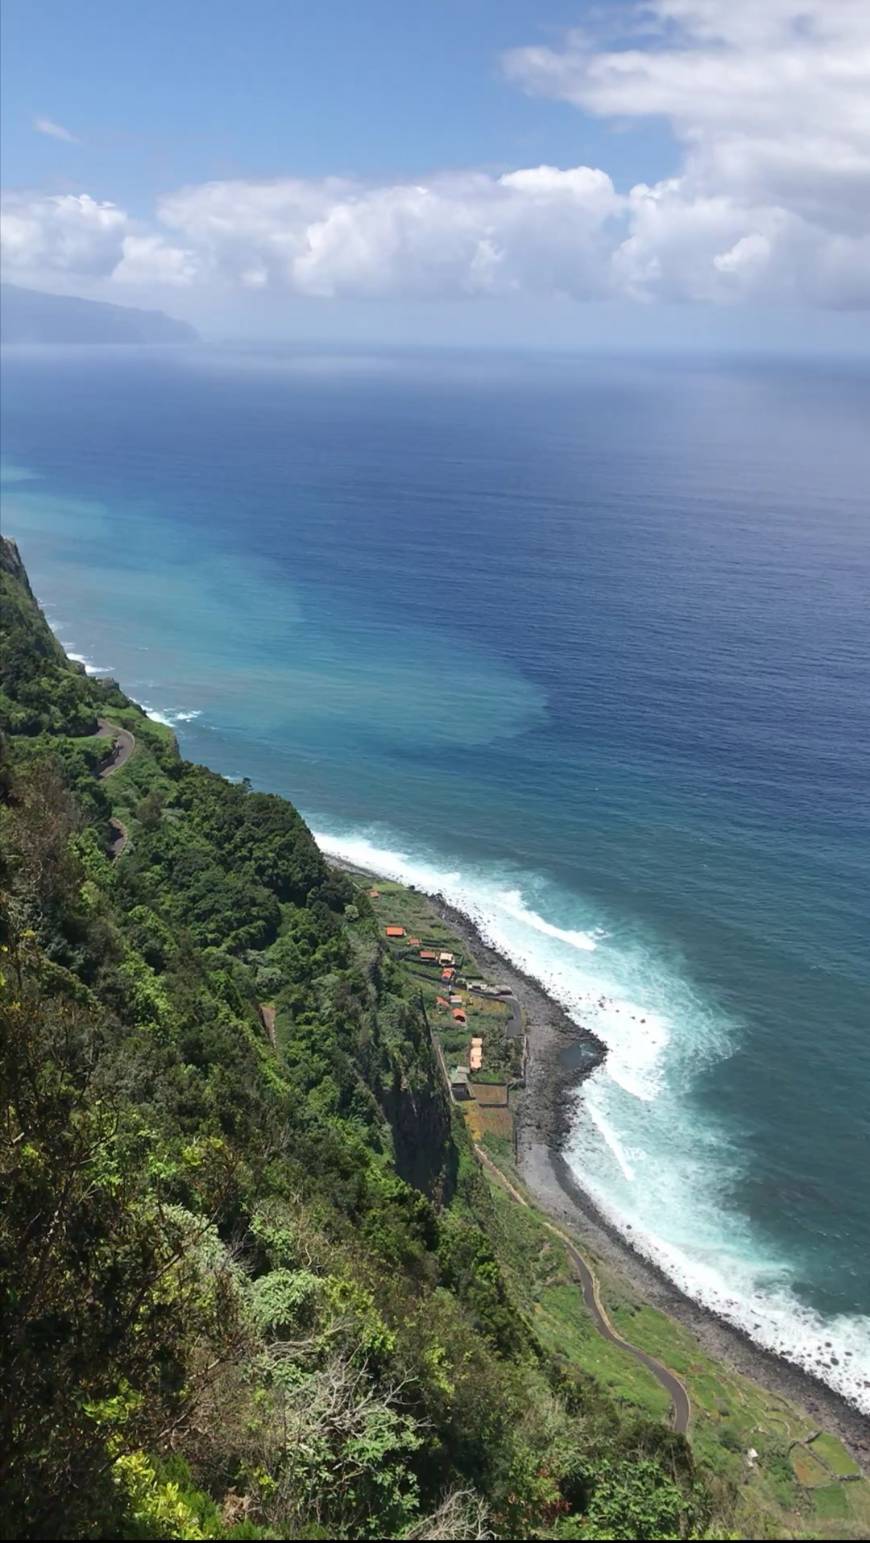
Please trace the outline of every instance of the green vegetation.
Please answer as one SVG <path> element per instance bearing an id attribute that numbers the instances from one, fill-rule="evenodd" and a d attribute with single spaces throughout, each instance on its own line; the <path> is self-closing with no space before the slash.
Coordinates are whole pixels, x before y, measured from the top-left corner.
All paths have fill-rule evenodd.
<path id="1" fill-rule="evenodd" d="M 385 945 L 364 889 L 328 869 L 293 807 L 182 761 L 171 739 L 116 690 L 89 679 L 63 658 L 32 599 L 13 547 L 0 550 L 3 733 L 0 1006 L 4 1087 L 0 1272 L 5 1339 L 0 1407 L 0 1527 L 7 1538 L 505 1537 L 702 1536 L 711 1506 L 686 1442 L 551 1355 L 497 1253 L 498 1214 L 441 1082 L 415 982 Z M 136 734 L 136 754 L 108 779 L 97 776 L 109 742 L 95 734 L 101 717 Z M 131 838 L 120 860 L 108 857 L 110 816 L 122 817 Z"/>
<path id="2" fill-rule="evenodd" d="M 826 1465 L 830 1472 L 839 1477 L 860 1477 L 860 1471 L 858 1466 L 840 1442 L 827 1433 L 822 1433 L 812 1442 L 812 1451 Z"/>

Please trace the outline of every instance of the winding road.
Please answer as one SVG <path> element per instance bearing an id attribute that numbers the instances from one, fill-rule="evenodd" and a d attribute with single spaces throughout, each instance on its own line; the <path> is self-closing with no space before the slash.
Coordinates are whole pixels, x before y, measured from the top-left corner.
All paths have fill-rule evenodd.
<path id="1" fill-rule="evenodd" d="M 136 740 L 132 732 L 103 718 L 98 718 L 99 734 L 103 737 L 111 737 L 113 742 L 109 758 L 99 771 L 98 775 L 100 780 L 105 780 L 128 762 L 136 748 Z M 113 863 L 124 853 L 129 841 L 129 833 L 125 824 L 118 817 L 114 816 L 109 820 L 109 827 L 112 833 L 111 839 L 107 848 L 107 854 Z"/>
<path id="2" fill-rule="evenodd" d="M 115 773 L 130 759 L 136 748 L 135 736 L 128 730 L 111 723 L 106 718 L 97 718 L 100 736 L 114 738 L 110 758 L 99 772 L 99 780 L 104 780 Z"/>
<path id="3" fill-rule="evenodd" d="M 598 1282 L 591 1268 L 563 1230 L 545 1219 L 542 1224 L 563 1243 L 578 1278 L 586 1305 L 599 1331 L 603 1337 L 629 1354 L 652 1374 L 669 1395 L 672 1406 L 672 1424 L 675 1432 L 687 1435 L 691 1417 L 691 1402 L 687 1389 L 679 1377 L 654 1358 L 626 1340 L 615 1330 L 601 1300 Z M 531 1210 L 529 1202 L 479 1146 L 475 1146 L 476 1155 L 488 1173 L 500 1183 L 516 1202 Z"/>
<path id="4" fill-rule="evenodd" d="M 109 821 L 109 826 L 112 832 L 112 838 L 107 849 L 107 854 L 112 861 L 116 861 L 123 853 L 129 841 L 129 834 L 126 826 L 118 817 L 112 817 Z"/>

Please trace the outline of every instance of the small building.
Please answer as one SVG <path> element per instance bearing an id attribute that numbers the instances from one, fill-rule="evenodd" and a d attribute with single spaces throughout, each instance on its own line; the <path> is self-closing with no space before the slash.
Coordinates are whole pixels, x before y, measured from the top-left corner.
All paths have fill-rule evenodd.
<path id="1" fill-rule="evenodd" d="M 450 1085 L 453 1098 L 457 1101 L 467 1100 L 471 1097 L 469 1086 L 469 1076 L 468 1069 L 463 1066 L 457 1066 L 450 1073 Z"/>
<path id="2" fill-rule="evenodd" d="M 419 957 L 421 961 L 435 963 L 437 958 L 436 954 L 433 950 L 421 949 L 419 953 Z"/>
<path id="3" fill-rule="evenodd" d="M 447 1009 L 450 1005 L 448 1001 L 445 997 L 438 995 L 436 998 L 436 1006 L 441 1009 Z"/>
<path id="4" fill-rule="evenodd" d="M 446 951 L 442 951 L 439 955 L 439 963 L 443 965 L 454 965 L 455 961 L 454 955 L 450 952 Z"/>
<path id="5" fill-rule="evenodd" d="M 421 944 L 421 939 L 414 937 L 410 937 L 408 940 L 408 945 L 411 947 L 419 948 Z"/>
<path id="6" fill-rule="evenodd" d="M 464 1002 L 460 994 L 451 994 L 449 998 L 449 1005 L 454 1006 L 462 1006 Z"/>
<path id="7" fill-rule="evenodd" d="M 481 1069 L 483 1061 L 483 1040 L 481 1036 L 474 1036 L 471 1041 L 471 1045 L 469 1053 L 469 1071 L 477 1071 Z"/>
<path id="8" fill-rule="evenodd" d="M 398 926 L 387 926 L 385 929 L 385 933 L 387 937 L 397 939 L 405 936 L 405 928 Z"/>
<path id="9" fill-rule="evenodd" d="M 455 970 L 452 968 L 444 968 L 441 972 L 441 977 L 442 981 L 451 982 L 455 974 Z"/>
<path id="10" fill-rule="evenodd" d="M 453 1019 L 458 1023 L 465 1024 L 466 1022 L 466 1014 L 462 1008 L 454 1008 L 452 1014 Z"/>

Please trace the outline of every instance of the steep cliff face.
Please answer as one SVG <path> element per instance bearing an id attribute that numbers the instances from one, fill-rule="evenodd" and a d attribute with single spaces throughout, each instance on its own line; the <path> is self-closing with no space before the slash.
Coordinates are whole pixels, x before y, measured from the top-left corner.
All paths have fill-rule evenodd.
<path id="1" fill-rule="evenodd" d="M 0 572 L 4 573 L 21 585 L 36 607 L 36 601 L 16 542 L 10 538 L 0 535 Z"/>
<path id="2" fill-rule="evenodd" d="M 392 1130 L 396 1171 L 405 1181 L 442 1204 L 448 1203 L 455 1192 L 458 1157 L 451 1135 L 450 1106 L 431 1048 L 422 1039 L 415 1056 L 416 1081 L 412 1085 L 399 1065 L 395 1065 L 392 1080 L 382 1100 L 382 1108 Z"/>

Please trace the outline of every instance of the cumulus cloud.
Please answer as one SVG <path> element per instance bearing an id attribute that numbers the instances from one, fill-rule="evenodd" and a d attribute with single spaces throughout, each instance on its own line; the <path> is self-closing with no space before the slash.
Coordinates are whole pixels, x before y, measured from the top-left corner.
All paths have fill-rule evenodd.
<path id="1" fill-rule="evenodd" d="M 194 255 L 171 246 L 161 234 L 136 234 L 136 226 L 126 211 L 112 202 L 96 200 L 86 193 L 55 195 L 19 193 L 4 195 L 0 209 L 0 247 L 5 277 L 43 280 L 65 275 L 86 281 L 108 279 L 124 282 L 188 283 L 196 276 L 198 264 Z"/>
<path id="2" fill-rule="evenodd" d="M 50 196 L 15 194 L 4 197 L 0 221 L 4 270 L 8 272 L 69 271 L 90 278 L 110 275 L 118 263 L 128 220 L 124 211 L 111 202 L 99 202 L 87 194 Z"/>
<path id="3" fill-rule="evenodd" d="M 162 201 L 159 212 L 162 223 L 207 257 L 216 273 L 246 286 L 282 285 L 315 297 L 408 295 L 417 296 L 504 294 L 526 289 L 586 296 L 605 292 L 608 285 L 609 224 L 623 207 L 606 173 L 583 167 L 565 171 L 545 166 L 494 176 L 477 173 L 437 177 L 420 184 L 368 185 L 346 181 L 218 182 L 184 190 Z"/>
<path id="4" fill-rule="evenodd" d="M 180 189 L 160 199 L 153 220 L 139 223 L 115 205 L 82 195 L 12 195 L 3 206 L 3 255 L 7 271 L 49 281 L 59 273 L 143 288 L 200 284 L 289 291 L 314 298 L 550 295 L 723 303 L 781 300 L 844 308 L 870 307 L 870 14 L 865 0 L 641 0 L 597 13 L 623 22 L 618 44 L 575 29 L 557 46 L 515 48 L 502 61 L 508 76 L 528 92 L 559 98 L 615 124 L 652 117 L 667 120 L 679 150 L 679 172 L 662 181 L 617 191 L 607 171 L 585 165 L 445 173 L 416 181 L 367 182 L 337 178 L 216 181 Z"/>
<path id="5" fill-rule="evenodd" d="M 45 116 L 37 116 L 33 121 L 33 127 L 35 131 L 47 136 L 70 143 L 76 144 L 80 142 L 74 134 L 62 125 Z"/>
<path id="6" fill-rule="evenodd" d="M 726 300 L 738 294 L 773 295 L 843 306 L 870 305 L 867 242 L 870 219 L 870 12 L 863 0 L 654 0 L 631 9 L 641 33 L 619 48 L 601 48 L 587 32 L 571 31 L 560 46 L 513 49 L 503 60 L 507 74 L 528 91 L 567 100 L 587 112 L 618 121 L 665 117 L 684 152 L 680 176 L 631 190 L 627 237 L 613 257 L 615 271 L 636 296 Z"/>

